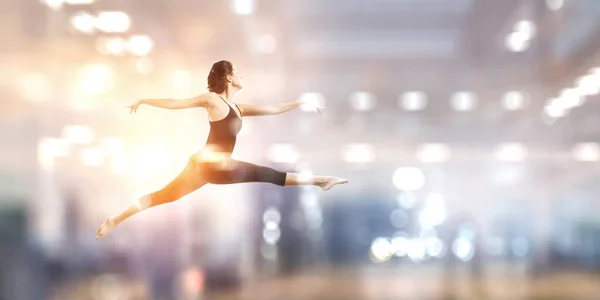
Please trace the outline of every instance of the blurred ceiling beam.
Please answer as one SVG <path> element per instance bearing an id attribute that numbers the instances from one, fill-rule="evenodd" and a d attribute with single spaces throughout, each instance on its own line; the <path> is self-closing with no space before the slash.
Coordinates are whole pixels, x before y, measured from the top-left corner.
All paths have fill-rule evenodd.
<path id="1" fill-rule="evenodd" d="M 336 30 L 363 32 L 370 30 L 388 29 L 396 29 L 411 30 L 416 33 L 423 31 L 458 28 L 463 24 L 464 18 L 464 14 L 456 14 L 458 13 L 446 14 L 433 13 L 425 14 L 411 14 L 406 12 L 394 13 L 388 11 L 378 14 L 368 14 L 359 12 L 352 14 L 317 14 L 303 15 L 294 29 L 300 32 L 306 31 L 313 32 Z"/>
<path id="2" fill-rule="evenodd" d="M 476 0 L 378 0 L 374 0 L 366 2 L 362 0 L 330 0 L 326 1 L 318 0 L 302 0 L 300 1 L 286 1 L 290 3 L 287 5 L 288 11 L 292 11 L 296 14 L 327 14 L 331 13 L 338 14 L 354 14 L 358 13 L 369 14 L 383 14 L 387 13 L 404 14 L 433 14 L 462 13 L 471 8 Z"/>
<path id="3" fill-rule="evenodd" d="M 440 57 L 452 57 L 456 54 L 455 39 L 457 33 L 450 31 L 425 32 L 401 31 L 388 30 L 386 31 L 367 31 L 362 33 L 356 32 L 323 32 L 300 36 L 294 46 L 295 54 L 302 57 L 320 57 L 324 59 L 332 58 L 359 59 L 403 59 L 419 60 Z"/>
<path id="4" fill-rule="evenodd" d="M 553 24 L 553 26 L 544 26 L 550 28 L 557 27 L 552 33 L 552 39 L 548 38 L 546 54 L 543 66 L 543 74 L 545 79 L 553 83 L 564 84 L 571 84 L 575 78 L 583 74 L 591 67 L 596 67 L 600 61 L 600 2 L 596 1 L 574 1 L 572 6 L 568 7 L 566 12 L 561 12 L 556 17 L 549 16 L 547 23 Z"/>
<path id="5" fill-rule="evenodd" d="M 411 0 L 389 1 L 380 0 L 372 1 L 367 4 L 363 1 L 350 0 L 346 1 L 335 0 L 331 1 L 322 1 L 309 0 L 305 1 L 291 1 L 284 13 L 294 20 L 289 23 L 288 33 L 291 37 L 287 46 L 294 58 L 313 57 L 325 59 L 373 60 L 395 59 L 424 60 L 440 57 L 454 57 L 457 50 L 456 44 L 466 15 L 473 5 L 474 0 Z"/>
<path id="6" fill-rule="evenodd" d="M 289 77 L 288 86 L 289 90 L 302 91 L 308 89 L 319 89 L 328 90 L 334 88 L 340 90 L 349 90 L 371 85 L 372 89 L 402 90 L 415 89 L 430 92 L 449 89 L 477 89 L 483 87 L 487 90 L 504 90 L 510 88 L 514 89 L 523 86 L 535 87 L 537 83 L 532 80 L 532 70 L 515 73 L 512 66 L 498 63 L 483 71 L 466 67 L 464 62 L 454 60 L 435 58 L 426 61 L 396 61 L 384 60 L 355 62 L 337 58 L 330 58 L 325 60 L 317 58 L 302 58 L 289 63 L 286 73 Z M 335 87 L 331 83 L 333 78 L 335 82 Z M 495 78 L 491 82 L 490 78 Z"/>

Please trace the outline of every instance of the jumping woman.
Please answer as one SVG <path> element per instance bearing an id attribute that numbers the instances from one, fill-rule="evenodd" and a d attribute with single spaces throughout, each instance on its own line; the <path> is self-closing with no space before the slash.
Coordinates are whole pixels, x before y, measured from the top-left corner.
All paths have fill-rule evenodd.
<path id="1" fill-rule="evenodd" d="M 205 147 L 190 157 L 187 164 L 181 173 L 173 180 L 161 189 L 141 197 L 132 205 L 116 216 L 106 218 L 97 231 L 96 239 L 102 238 L 125 220 L 142 211 L 155 206 L 176 201 L 207 184 L 229 184 L 255 182 L 269 183 L 282 186 L 315 185 L 326 191 L 338 184 L 348 183 L 346 179 L 328 176 L 314 176 L 307 178 L 295 173 L 285 173 L 271 168 L 237 160 L 230 158 L 236 143 L 236 137 L 242 127 L 242 117 L 270 115 L 275 115 L 295 109 L 303 104 L 299 101 L 289 102 L 271 106 L 258 106 L 246 104 L 235 104 L 233 100 L 234 94 L 242 88 L 242 79 L 235 67 L 228 61 L 223 60 L 213 64 L 212 68 L 208 76 L 208 88 L 209 92 L 193 98 L 180 100 L 168 99 L 146 99 L 140 100 L 129 106 L 130 113 L 135 113 L 142 104 L 171 110 L 202 107 L 208 111 L 210 130 Z"/>

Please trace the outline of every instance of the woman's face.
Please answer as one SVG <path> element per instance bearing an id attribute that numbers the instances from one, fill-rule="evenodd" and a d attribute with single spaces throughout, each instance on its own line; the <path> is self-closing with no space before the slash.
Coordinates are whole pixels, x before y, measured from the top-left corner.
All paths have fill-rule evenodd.
<path id="1" fill-rule="evenodd" d="M 242 89 L 243 85 L 242 80 L 242 78 L 237 70 L 237 69 L 234 65 L 231 80 L 232 86 L 233 86 L 239 89 Z"/>

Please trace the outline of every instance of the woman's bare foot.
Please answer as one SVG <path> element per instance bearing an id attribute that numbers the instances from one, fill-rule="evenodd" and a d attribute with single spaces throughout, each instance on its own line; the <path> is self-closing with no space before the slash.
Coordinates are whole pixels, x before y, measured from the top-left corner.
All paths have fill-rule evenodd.
<path id="1" fill-rule="evenodd" d="M 316 183 L 317 186 L 321 187 L 324 191 L 326 191 L 330 189 L 334 186 L 338 184 L 343 184 L 348 183 L 348 180 L 346 179 L 334 177 L 324 177 L 321 181 Z"/>
<path id="2" fill-rule="evenodd" d="M 116 223 L 113 218 L 108 217 L 105 220 L 100 226 L 97 231 L 96 238 L 98 240 L 104 237 L 115 228 L 117 224 Z"/>

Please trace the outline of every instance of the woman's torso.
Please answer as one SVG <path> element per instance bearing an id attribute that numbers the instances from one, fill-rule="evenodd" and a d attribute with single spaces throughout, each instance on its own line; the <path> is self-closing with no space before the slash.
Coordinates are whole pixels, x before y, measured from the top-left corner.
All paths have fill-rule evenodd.
<path id="1" fill-rule="evenodd" d="M 220 98 L 228 107 L 228 113 L 224 118 L 216 121 L 209 121 L 210 129 L 206 144 L 211 147 L 213 151 L 217 151 L 229 155 L 233 152 L 236 142 L 236 137 L 241 129 L 242 123 L 241 116 L 238 116 L 237 112 L 221 96 Z"/>

